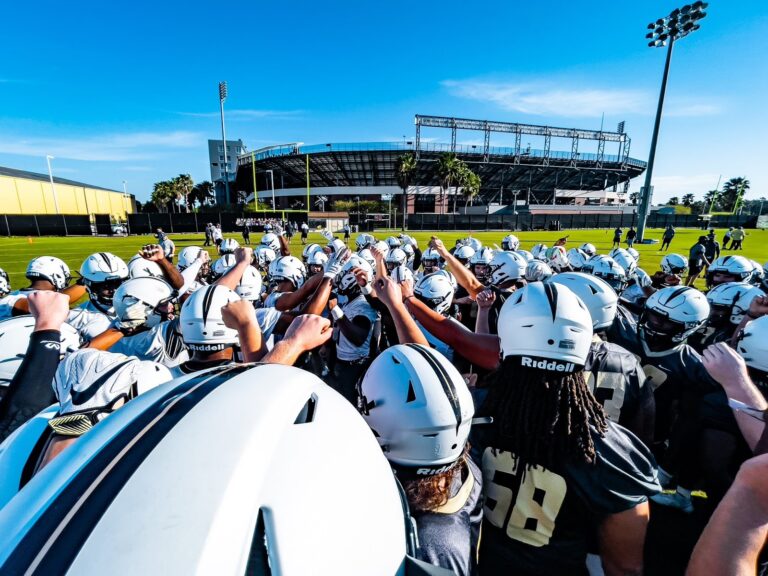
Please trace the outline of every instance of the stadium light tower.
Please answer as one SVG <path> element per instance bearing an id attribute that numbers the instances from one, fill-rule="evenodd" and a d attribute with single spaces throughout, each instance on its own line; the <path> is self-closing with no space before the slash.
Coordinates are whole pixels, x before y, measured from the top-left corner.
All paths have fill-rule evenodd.
<path id="1" fill-rule="evenodd" d="M 49 177 L 55 209 L 57 215 L 60 213 L 54 181 L 52 173 L 51 160 L 54 159 L 54 156 L 46 155 Z"/>
<path id="2" fill-rule="evenodd" d="M 226 81 L 219 82 L 219 92 L 222 136 L 224 156 L 224 170 L 225 192 L 226 203 L 229 203 L 229 188 L 228 165 L 228 160 L 226 138 L 224 114 L 224 105 L 227 95 L 227 85 Z"/>
<path id="3" fill-rule="evenodd" d="M 708 4 L 699 0 L 693 3 L 674 10 L 667 16 L 648 24 L 646 38 L 650 40 L 648 46 L 654 48 L 668 46 L 663 76 L 660 91 L 644 185 L 640 192 L 640 208 L 638 214 L 638 223 L 637 238 L 639 242 L 643 242 L 647 219 L 651 204 L 653 190 L 651 184 L 656 150 L 665 95 L 673 47 L 675 42 L 700 28 L 699 21 L 707 15 L 704 11 Z"/>

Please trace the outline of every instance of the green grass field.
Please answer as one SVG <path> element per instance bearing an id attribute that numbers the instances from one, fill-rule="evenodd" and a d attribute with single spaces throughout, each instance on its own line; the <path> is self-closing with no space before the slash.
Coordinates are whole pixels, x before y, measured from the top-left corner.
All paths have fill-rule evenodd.
<path id="1" fill-rule="evenodd" d="M 13 288 L 17 289 L 27 285 L 24 274 L 28 261 L 36 256 L 49 255 L 60 257 L 67 263 L 75 276 L 84 258 L 93 252 L 102 251 L 112 252 L 126 260 L 133 256 L 142 245 L 154 241 L 153 236 L 132 236 L 128 237 L 75 237 L 71 238 L 45 237 L 38 238 L 14 237 L 0 239 L 0 267 L 9 274 Z M 575 230 L 559 232 L 521 232 L 517 234 L 521 241 L 521 248 L 530 249 L 534 244 L 542 242 L 550 245 L 562 235 L 569 235 L 568 247 L 577 246 L 584 242 L 594 243 L 600 253 L 606 253 L 611 250 L 612 230 Z M 744 250 L 737 253 L 764 264 L 768 259 L 768 230 L 749 230 L 744 245 Z M 664 254 L 659 251 L 660 244 L 635 246 L 641 253 L 641 267 L 651 274 L 659 268 L 659 263 Z M 702 232 L 694 229 L 678 229 L 670 251 L 687 255 L 690 247 Z M 457 238 L 466 237 L 468 232 L 416 232 L 412 234 L 424 250 L 431 235 L 436 234 L 450 247 Z M 171 234 L 178 251 L 189 245 L 202 245 L 205 237 L 201 234 Z M 487 245 L 499 244 L 505 232 L 479 232 L 472 234 Z M 291 245 L 296 255 L 300 254 L 301 248 L 299 236 L 294 236 Z M 312 233 L 309 241 L 326 243 L 320 233 Z M 653 229 L 647 235 L 651 238 L 661 238 L 662 230 Z M 383 239 L 390 233 L 378 230 L 376 236 Z M 722 240 L 723 230 L 716 230 L 718 240 Z M 226 236 L 242 241 L 238 234 L 230 234 Z M 258 242 L 259 234 L 252 234 L 252 240 Z M 215 258 L 215 249 L 209 249 L 211 256 Z"/>

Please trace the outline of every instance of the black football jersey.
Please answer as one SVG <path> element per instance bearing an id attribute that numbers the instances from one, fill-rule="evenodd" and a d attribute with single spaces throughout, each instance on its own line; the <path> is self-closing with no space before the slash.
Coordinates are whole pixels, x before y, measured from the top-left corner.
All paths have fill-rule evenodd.
<path id="1" fill-rule="evenodd" d="M 688 339 L 687 343 L 699 353 L 702 353 L 704 349 L 713 344 L 727 341 L 733 336 L 735 328 L 730 326 L 718 328 L 707 326 L 691 335 Z"/>
<path id="2" fill-rule="evenodd" d="M 633 508 L 661 490 L 653 457 L 640 440 L 619 425 L 609 422 L 605 437 L 593 434 L 597 456 L 595 464 L 564 462 L 558 469 L 550 470 L 538 465 L 528 468 L 511 452 L 496 449 L 482 440 L 493 438 L 491 427 L 481 427 L 472 433 L 473 457 L 478 458 L 482 469 L 485 499 L 482 542 L 480 548 L 480 569 L 483 576 L 515 574 L 519 576 L 576 575 L 585 574 L 585 562 L 591 537 L 603 517 Z"/>
<path id="3" fill-rule="evenodd" d="M 489 288 L 495 293 L 496 298 L 492 306 L 489 311 L 488 319 L 490 334 L 498 334 L 498 321 L 501 309 L 506 300 L 512 293 L 498 288 L 494 286 Z"/>
<path id="4" fill-rule="evenodd" d="M 455 478 L 451 488 L 451 498 L 436 511 L 424 513 L 412 513 L 416 522 L 420 547 L 417 556 L 422 561 L 451 570 L 455 575 L 468 576 L 476 573 L 483 512 L 482 495 L 482 475 L 478 466 L 468 457 L 462 473 Z"/>
<path id="5" fill-rule="evenodd" d="M 690 346 L 686 344 L 680 344 L 671 349 L 660 352 L 651 351 L 639 336 L 637 319 L 620 305 L 614 322 L 607 332 L 608 341 L 615 343 L 636 355 L 647 378 L 647 383 L 654 390 L 666 382 L 670 382 L 682 388 L 703 393 L 719 389 L 719 385 L 711 378 L 704 368 L 700 355 Z"/>
<path id="6" fill-rule="evenodd" d="M 622 425 L 644 440 L 649 441 L 652 433 L 654 405 L 652 389 L 646 386 L 646 376 L 640 363 L 635 355 L 616 344 L 595 340 L 592 344 L 585 363 L 585 372 L 586 380 L 594 396 L 602 405 L 607 417 L 612 421 Z"/>

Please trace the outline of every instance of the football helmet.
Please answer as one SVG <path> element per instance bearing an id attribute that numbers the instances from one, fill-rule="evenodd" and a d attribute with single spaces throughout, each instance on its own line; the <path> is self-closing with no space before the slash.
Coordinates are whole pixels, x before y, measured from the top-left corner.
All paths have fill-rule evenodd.
<path id="1" fill-rule="evenodd" d="M 627 252 L 632 256 L 637 264 L 639 264 L 640 258 L 640 254 L 638 250 L 637 250 L 633 247 L 629 247 L 628 249 L 627 247 Z"/>
<path id="2" fill-rule="evenodd" d="M 565 271 L 569 271 L 569 263 L 566 251 L 563 246 L 555 246 L 546 250 L 546 262 L 551 269 L 557 272 Z"/>
<path id="3" fill-rule="evenodd" d="M 491 263 L 494 257 L 494 251 L 488 248 L 482 248 L 473 254 L 469 261 L 469 267 L 477 279 L 483 284 L 487 284 L 491 273 Z"/>
<path id="4" fill-rule="evenodd" d="M 261 297 L 263 289 L 263 281 L 261 275 L 256 268 L 252 266 L 248 266 L 245 270 L 235 290 L 237 294 L 242 299 L 257 303 L 261 303 Z"/>
<path id="5" fill-rule="evenodd" d="M 371 250 L 366 248 L 359 251 L 358 254 L 360 257 L 370 264 L 375 273 L 376 267 L 376 262 L 375 258 L 372 253 Z"/>
<path id="6" fill-rule="evenodd" d="M 272 233 L 268 233 L 263 235 L 260 241 L 260 244 L 267 247 L 271 249 L 276 253 L 280 253 L 281 246 L 279 238 L 276 234 Z"/>
<path id="7" fill-rule="evenodd" d="M 589 258 L 583 251 L 578 248 L 573 248 L 568 251 L 567 256 L 568 262 L 571 267 L 575 271 L 581 271 L 584 267 Z"/>
<path id="8" fill-rule="evenodd" d="M 763 316 L 753 321 L 749 322 L 739 336 L 735 348 L 743 357 L 747 366 L 762 373 L 764 382 L 766 373 L 768 373 L 768 316 Z"/>
<path id="9" fill-rule="evenodd" d="M 277 255 L 275 251 L 265 246 L 258 246 L 253 253 L 253 262 L 262 272 L 267 272 L 272 262 L 276 261 Z"/>
<path id="10" fill-rule="evenodd" d="M 302 253 L 302 260 L 306 263 L 312 254 L 318 251 L 324 251 L 322 247 L 319 244 L 313 243 L 312 244 L 308 244 L 303 248 Z"/>
<path id="11" fill-rule="evenodd" d="M 180 271 L 182 271 L 194 263 L 199 257 L 203 250 L 201 247 L 195 246 L 187 246 L 179 252 L 177 265 Z"/>
<path id="12" fill-rule="evenodd" d="M 529 251 L 523 249 L 519 249 L 515 251 L 515 252 L 521 256 L 528 262 L 534 260 L 533 254 Z"/>
<path id="13" fill-rule="evenodd" d="M 278 283 L 284 281 L 290 281 L 296 289 L 300 288 L 304 283 L 306 276 L 306 270 L 304 264 L 297 258 L 293 256 L 282 256 L 273 261 L 270 265 L 268 275 L 271 283 Z"/>
<path id="14" fill-rule="evenodd" d="M 530 282 L 543 281 L 549 278 L 553 275 L 553 271 L 547 263 L 537 260 L 532 261 L 527 263 L 524 274 L 526 281 Z"/>
<path id="15" fill-rule="evenodd" d="M 709 323 L 715 326 L 723 326 L 729 322 L 734 325 L 738 325 L 748 310 L 751 303 L 755 297 L 765 296 L 762 290 L 745 282 L 727 282 L 716 286 L 707 292 L 706 297 L 711 307 Z"/>
<path id="16" fill-rule="evenodd" d="M 502 239 L 501 244 L 502 250 L 509 251 L 516 251 L 519 249 L 520 241 L 515 235 L 509 234 Z"/>
<path id="17" fill-rule="evenodd" d="M 99 252 L 91 255 L 81 264 L 80 274 L 86 287 L 90 299 L 96 307 L 105 312 L 111 307 L 114 292 L 129 276 L 128 267 L 124 261 L 111 253 Z"/>
<path id="18" fill-rule="evenodd" d="M 531 252 L 534 258 L 535 259 L 543 261 L 546 261 L 546 253 L 548 249 L 548 245 L 540 243 L 533 246 Z"/>
<path id="19" fill-rule="evenodd" d="M 615 262 L 624 269 L 626 275 L 629 280 L 634 274 L 637 268 L 637 263 L 635 259 L 625 250 L 622 251 L 613 256 Z"/>
<path id="20" fill-rule="evenodd" d="M 373 277 L 373 269 L 369 263 L 356 254 L 352 254 L 334 280 L 334 284 L 340 294 L 344 295 L 348 295 L 358 288 L 357 279 L 354 272 L 355 267 L 361 269 L 366 273 L 367 282 L 370 283 Z"/>
<path id="21" fill-rule="evenodd" d="M 584 243 L 578 248 L 583 252 L 590 258 L 591 258 L 597 254 L 596 247 L 591 243 Z"/>
<path id="22" fill-rule="evenodd" d="M 594 261 L 590 260 L 591 266 L 591 274 L 602 279 L 610 285 L 618 294 L 626 288 L 628 278 L 625 271 L 613 258 L 606 256 Z"/>
<path id="23" fill-rule="evenodd" d="M 523 278 L 528 263 L 524 259 L 524 258 L 515 252 L 499 251 L 494 254 L 489 266 L 489 284 L 498 288 L 511 281 L 517 281 Z"/>
<path id="24" fill-rule="evenodd" d="M 422 253 L 421 262 L 425 274 L 430 274 L 436 271 L 443 266 L 444 260 L 436 250 L 432 248 L 428 248 Z"/>
<path id="25" fill-rule="evenodd" d="M 431 309 L 441 314 L 446 315 L 449 311 L 453 300 L 454 288 L 447 276 L 437 273 L 423 276 L 419 282 L 414 287 L 414 294 L 416 298 L 425 303 Z"/>
<path id="26" fill-rule="evenodd" d="M 466 245 L 462 245 L 457 248 L 454 252 L 454 257 L 461 263 L 466 267 L 469 267 L 471 258 L 475 255 L 475 250 L 471 247 Z"/>
<path id="27" fill-rule="evenodd" d="M 613 322 L 617 313 L 618 296 L 608 283 L 601 279 L 589 274 L 577 272 L 565 272 L 551 277 L 548 282 L 562 285 L 568 288 L 581 299 L 589 311 L 592 322 L 593 330 L 599 330 L 609 327 Z"/>
<path id="28" fill-rule="evenodd" d="M 379 354 L 358 384 L 359 410 L 370 427 L 388 459 L 400 473 L 404 466 L 410 471 L 402 471 L 406 476 L 427 477 L 447 471 L 461 458 L 467 442 L 474 413 L 472 397 L 461 374 L 443 355 L 428 347 L 416 344 L 394 345 Z"/>
<path id="29" fill-rule="evenodd" d="M 465 245 L 469 246 L 476 252 L 480 251 L 483 247 L 483 243 L 478 239 L 473 237 L 469 237 L 464 240 Z"/>
<path id="30" fill-rule="evenodd" d="M 239 249 L 239 244 L 237 240 L 230 238 L 226 238 L 222 240 L 219 246 L 219 254 L 222 255 L 229 254 L 233 254 L 238 247 Z M 263 243 L 263 237 L 262 240 Z"/>
<path id="31" fill-rule="evenodd" d="M 227 327 L 224 323 L 222 315 L 222 307 L 230 303 L 241 299 L 236 292 L 221 285 L 214 284 L 195 291 L 184 303 L 181 309 L 179 323 L 183 339 L 188 348 L 194 351 L 207 352 L 217 352 L 239 343 L 237 330 Z"/>
<path id="32" fill-rule="evenodd" d="M 682 255 L 673 253 L 663 256 L 661 263 L 661 270 L 668 275 L 682 275 L 686 273 L 688 269 L 688 259 Z"/>
<path id="33" fill-rule="evenodd" d="M 217 279 L 224 275 L 228 271 L 237 264 L 234 254 L 224 254 L 215 261 L 214 262 L 211 268 L 213 278 Z"/>
<path id="34" fill-rule="evenodd" d="M 390 250 L 401 247 L 401 240 L 398 238 L 394 236 L 388 236 L 385 241 L 387 245 Z"/>
<path id="35" fill-rule="evenodd" d="M 593 331 L 591 317 L 584 303 L 568 287 L 550 282 L 543 282 L 528 285 L 514 292 L 505 302 L 500 311 L 498 322 L 501 351 L 503 357 L 513 356 L 520 357 L 520 366 L 564 373 L 572 373 L 582 369 L 591 345 Z"/>
<path id="36" fill-rule="evenodd" d="M 171 303 L 175 295 L 170 285 L 163 280 L 151 277 L 140 277 L 127 280 L 115 291 L 113 302 L 116 318 L 122 327 L 133 328 L 144 326 L 151 328 L 166 320 L 171 311 Z"/>
<path id="37" fill-rule="evenodd" d="M 328 260 L 328 257 L 323 250 L 315 250 L 305 261 L 306 268 L 307 270 L 308 276 L 323 272 L 325 264 Z"/>
<path id="38" fill-rule="evenodd" d="M 399 248 L 390 249 L 385 259 L 386 269 L 391 272 L 394 268 L 405 265 L 407 258 L 406 252 Z"/>
<path id="39" fill-rule="evenodd" d="M 4 296 L 11 291 L 11 287 L 9 278 L 7 273 L 2 269 L 0 269 L 0 297 Z"/>
<path id="40" fill-rule="evenodd" d="M 360 233 L 356 238 L 356 247 L 358 251 L 369 248 L 375 244 L 376 240 L 372 235 L 364 233 Z"/>
<path id="41" fill-rule="evenodd" d="M 710 306 L 704 294 L 692 287 L 678 286 L 664 287 L 653 294 L 646 300 L 643 311 L 639 320 L 639 335 L 648 344 L 667 344 L 676 345 L 684 342 L 692 333 L 701 328 L 708 318 L 710 313 Z"/>
<path id="42" fill-rule="evenodd" d="M 708 269 L 708 278 L 712 286 L 731 281 L 748 281 L 753 274 L 754 266 L 750 260 L 742 256 L 729 256 L 720 256 L 712 263 Z"/>
<path id="43" fill-rule="evenodd" d="M 148 260 L 137 254 L 131 258 L 127 264 L 130 278 L 154 278 L 163 279 L 164 277 L 162 270 L 156 262 Z"/>
<path id="44" fill-rule="evenodd" d="M 70 269 L 62 260 L 56 257 L 46 256 L 42 256 L 32 259 L 28 264 L 25 275 L 30 281 L 41 280 L 46 280 L 52 284 L 58 292 L 66 288 L 71 278 Z"/>

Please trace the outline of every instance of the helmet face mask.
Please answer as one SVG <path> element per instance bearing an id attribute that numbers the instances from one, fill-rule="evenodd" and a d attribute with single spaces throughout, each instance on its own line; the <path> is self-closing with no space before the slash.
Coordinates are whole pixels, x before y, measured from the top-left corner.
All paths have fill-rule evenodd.
<path id="1" fill-rule="evenodd" d="M 123 279 L 116 279 L 100 282 L 93 282 L 86 280 L 84 282 L 89 295 L 90 300 L 96 304 L 111 308 L 113 301 L 114 293 L 124 281 Z"/>
<path id="2" fill-rule="evenodd" d="M 684 340 L 685 326 L 678 322 L 672 320 L 656 311 L 646 309 L 643 313 L 640 319 L 640 334 L 649 347 L 661 350 L 673 347 Z"/>

